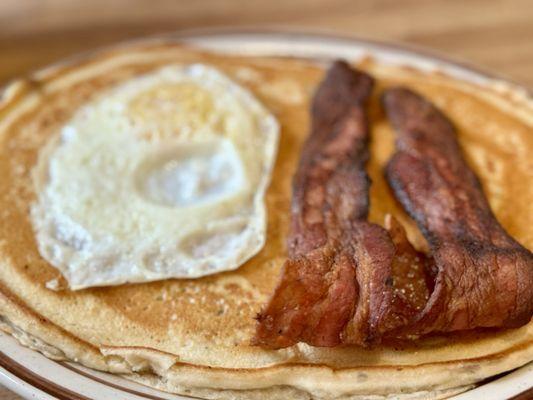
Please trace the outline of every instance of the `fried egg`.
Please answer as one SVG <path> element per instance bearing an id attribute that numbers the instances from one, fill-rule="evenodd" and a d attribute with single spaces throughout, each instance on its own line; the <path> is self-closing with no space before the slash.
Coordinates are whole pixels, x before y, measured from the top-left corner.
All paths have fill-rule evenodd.
<path id="1" fill-rule="evenodd" d="M 33 176 L 37 196 L 30 213 L 40 254 L 53 266 L 60 270 L 72 289 L 174 278 L 195 278 L 237 268 L 259 251 L 265 243 L 266 229 L 265 193 L 275 160 L 279 133 L 277 120 L 252 94 L 212 67 L 196 64 L 184 66 L 172 65 L 128 81 L 107 91 L 78 110 L 41 151 Z"/>

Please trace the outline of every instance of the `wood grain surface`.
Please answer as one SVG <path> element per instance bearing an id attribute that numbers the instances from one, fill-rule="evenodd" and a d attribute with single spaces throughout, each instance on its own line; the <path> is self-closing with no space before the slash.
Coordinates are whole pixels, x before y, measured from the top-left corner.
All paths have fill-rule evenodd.
<path id="1" fill-rule="evenodd" d="M 251 28 L 272 27 L 351 34 L 369 38 L 414 44 L 427 47 L 457 59 L 468 61 L 533 88 L 533 0 L 364 0 L 251 0 L 245 1 L 227 0 L 0 0 L 0 84 L 69 55 L 126 39 L 187 29 L 226 26 L 245 26 Z M 12 400 L 21 398 L 0 387 L 0 399 Z"/>
<path id="2" fill-rule="evenodd" d="M 192 28 L 220 26 L 244 26 L 253 27 L 270 26 L 342 33 L 425 46 L 454 57 L 475 63 L 533 87 L 533 0 L 376 0 L 372 1 L 340 0 L 269 0 L 265 1 L 195 0 L 0 0 L 0 83 L 71 54 L 128 38 Z"/>

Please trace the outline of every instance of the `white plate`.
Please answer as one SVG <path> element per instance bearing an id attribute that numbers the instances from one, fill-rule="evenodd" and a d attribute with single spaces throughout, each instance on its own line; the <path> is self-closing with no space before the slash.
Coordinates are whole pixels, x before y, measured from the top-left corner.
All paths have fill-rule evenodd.
<path id="1" fill-rule="evenodd" d="M 217 30 L 203 30 L 186 32 L 164 37 L 164 40 L 177 40 L 215 51 L 248 55 L 269 55 L 290 56 L 325 60 L 336 58 L 358 59 L 370 55 L 382 62 L 393 64 L 408 65 L 427 71 L 439 70 L 458 78 L 482 85 L 501 78 L 462 63 L 452 61 L 420 49 L 362 39 L 323 35 L 271 31 Z M 184 400 L 189 398 L 162 392 L 137 384 L 115 375 L 95 371 L 73 363 L 53 361 L 30 349 L 22 346 L 11 336 L 0 332 L 0 383 L 27 399 L 98 400 L 180 399 Z M 513 372 L 467 392 L 453 397 L 456 400 L 471 400 L 475 399 L 492 400 L 509 399 L 522 393 L 520 398 L 524 400 L 533 396 L 533 362 Z"/>

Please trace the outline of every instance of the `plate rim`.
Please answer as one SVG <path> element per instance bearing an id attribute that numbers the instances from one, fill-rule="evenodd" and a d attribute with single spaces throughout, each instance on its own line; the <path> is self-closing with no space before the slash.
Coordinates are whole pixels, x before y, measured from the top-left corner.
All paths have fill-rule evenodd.
<path id="1" fill-rule="evenodd" d="M 162 38 L 185 38 L 196 37 L 201 38 L 215 35 L 222 36 L 257 35 L 285 38 L 292 38 L 335 41 L 353 45 L 355 43 L 368 44 L 386 51 L 397 51 L 419 55 L 425 58 L 435 60 L 467 70 L 491 80 L 503 81 L 526 90 L 529 96 L 533 96 L 533 89 L 526 84 L 504 74 L 493 71 L 490 67 L 480 65 L 469 61 L 463 57 L 446 55 L 443 51 L 437 50 L 424 46 L 397 40 L 388 40 L 369 37 L 363 35 L 346 33 L 327 29 L 315 29 L 315 30 L 272 25 L 259 28 L 247 25 L 236 27 L 227 26 L 191 28 L 163 34 L 153 35 L 153 39 Z M 152 36 L 148 36 L 144 39 L 151 39 Z"/>

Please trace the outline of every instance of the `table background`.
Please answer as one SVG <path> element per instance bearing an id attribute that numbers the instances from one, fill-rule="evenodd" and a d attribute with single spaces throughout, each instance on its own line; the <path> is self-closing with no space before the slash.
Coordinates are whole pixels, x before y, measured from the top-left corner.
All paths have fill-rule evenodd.
<path id="1" fill-rule="evenodd" d="M 224 0 L 0 0 L 0 85 L 29 71 L 71 54 L 129 38 L 186 29 L 223 26 L 274 27 L 350 34 L 377 39 L 414 44 L 427 47 L 457 59 L 474 63 L 533 88 L 533 0 L 365 0 L 250 0 L 246 1 Z M 0 399 L 11 400 L 20 398 L 0 386 Z"/>

